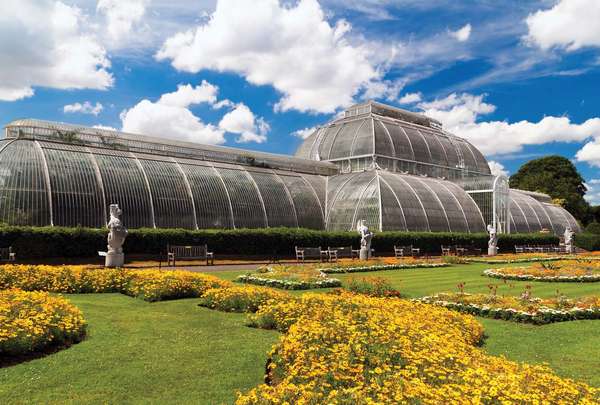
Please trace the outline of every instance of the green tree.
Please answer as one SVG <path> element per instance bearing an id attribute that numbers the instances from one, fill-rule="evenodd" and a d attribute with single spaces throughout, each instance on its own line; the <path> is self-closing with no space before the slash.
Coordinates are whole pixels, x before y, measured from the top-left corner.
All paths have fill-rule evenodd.
<path id="1" fill-rule="evenodd" d="M 570 160 L 561 156 L 548 156 L 527 162 L 515 174 L 510 177 L 510 187 L 518 189 L 541 192 L 549 195 L 555 200 L 560 200 L 562 206 L 566 209 L 577 219 L 585 224 L 589 222 L 592 214 L 589 204 L 585 201 L 584 196 L 587 190 L 584 184 L 584 180 Z"/>

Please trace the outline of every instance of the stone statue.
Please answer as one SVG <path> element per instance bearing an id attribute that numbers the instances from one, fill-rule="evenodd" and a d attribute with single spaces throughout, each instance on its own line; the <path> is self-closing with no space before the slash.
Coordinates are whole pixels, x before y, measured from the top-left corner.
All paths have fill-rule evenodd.
<path id="1" fill-rule="evenodd" d="M 127 229 L 123 225 L 119 217 L 122 212 L 117 204 L 110 204 L 110 219 L 107 225 L 109 231 L 108 238 L 108 251 L 106 255 L 105 267 L 122 267 L 124 263 L 124 255 L 122 247 L 128 233 Z"/>
<path id="2" fill-rule="evenodd" d="M 357 230 L 361 236 L 361 240 L 360 257 L 361 260 L 368 260 L 371 256 L 371 241 L 373 234 L 368 228 L 365 223 L 365 220 L 359 220 L 357 224 Z"/>
<path id="3" fill-rule="evenodd" d="M 564 232 L 564 240 L 566 253 L 570 254 L 574 253 L 573 240 L 574 233 L 571 228 L 567 226 Z"/>
<path id="4" fill-rule="evenodd" d="M 497 253 L 498 236 L 497 235 L 496 229 L 493 225 L 489 225 L 488 224 L 487 229 L 489 235 L 488 248 L 488 256 L 495 256 Z"/>

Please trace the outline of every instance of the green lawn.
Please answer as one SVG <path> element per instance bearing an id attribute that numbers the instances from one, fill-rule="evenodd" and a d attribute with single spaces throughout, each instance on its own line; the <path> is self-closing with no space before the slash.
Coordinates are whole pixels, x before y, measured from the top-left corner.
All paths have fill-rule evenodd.
<path id="1" fill-rule="evenodd" d="M 46 357 L 0 370 L 0 403 L 188 403 L 209 404 L 232 403 L 238 390 L 245 391 L 261 382 L 268 350 L 277 339 L 278 333 L 244 327 L 244 315 L 223 313 L 198 307 L 195 299 L 151 303 L 117 294 L 68 295 L 70 300 L 82 310 L 89 325 L 89 336 L 81 343 Z M 600 321 L 579 321 L 537 326 L 480 318 L 488 336 L 483 347 L 489 353 L 531 363 L 547 363 L 562 376 L 575 378 L 600 388 Z M 488 292 L 487 283 L 504 284 L 500 281 L 481 276 L 481 271 L 491 265 L 472 264 L 447 268 L 386 271 L 335 276 L 344 280 L 352 276 L 375 275 L 389 278 L 406 296 L 413 297 L 454 290 L 459 282 L 465 282 L 467 292 Z M 570 296 L 600 294 L 600 283 L 539 283 L 511 282 L 515 287 L 502 286 L 497 292 L 508 294 L 520 294 L 525 284 L 531 284 L 536 296 L 552 296 L 557 289 Z M 226 279 L 232 279 L 243 271 L 212 272 Z"/>
<path id="2" fill-rule="evenodd" d="M 89 336 L 83 342 L 49 356 L 6 368 L 0 369 L 0 404 L 23 403 L 176 403 L 219 404 L 233 402 L 237 390 L 246 390 L 262 382 L 267 352 L 278 337 L 277 333 L 244 326 L 245 315 L 223 313 L 199 307 L 197 299 L 149 303 L 119 294 L 91 294 L 87 295 L 68 295 L 69 299 L 82 310 L 89 325 Z"/>

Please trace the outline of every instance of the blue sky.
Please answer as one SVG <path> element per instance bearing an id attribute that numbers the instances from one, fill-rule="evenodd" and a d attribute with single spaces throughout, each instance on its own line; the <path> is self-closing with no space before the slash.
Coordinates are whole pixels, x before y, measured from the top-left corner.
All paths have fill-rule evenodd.
<path id="1" fill-rule="evenodd" d="M 407 109 L 425 113 L 442 121 L 446 129 L 475 143 L 493 163 L 494 170 L 514 173 L 525 161 L 552 153 L 572 158 L 589 186 L 588 200 L 600 204 L 600 2 L 593 0 L 452 1 L 448 0 L 322 0 L 282 1 L 84 0 L 6 0 L 0 6 L 0 124 L 27 117 L 109 127 L 165 137 L 292 154 L 310 129 L 329 121 L 350 104 L 371 98 Z"/>

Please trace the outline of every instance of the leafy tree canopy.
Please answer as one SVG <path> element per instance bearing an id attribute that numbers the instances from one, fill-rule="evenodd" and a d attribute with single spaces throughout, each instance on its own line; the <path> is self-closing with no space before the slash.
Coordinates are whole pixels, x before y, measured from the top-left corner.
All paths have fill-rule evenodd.
<path id="1" fill-rule="evenodd" d="M 584 184 L 584 180 L 570 160 L 561 156 L 549 156 L 526 162 L 515 174 L 510 177 L 510 187 L 518 189 L 541 192 L 549 195 L 555 200 L 561 201 L 563 207 L 573 214 L 576 218 L 584 223 L 589 222 L 591 214 L 590 206 L 583 198 L 587 190 Z"/>

